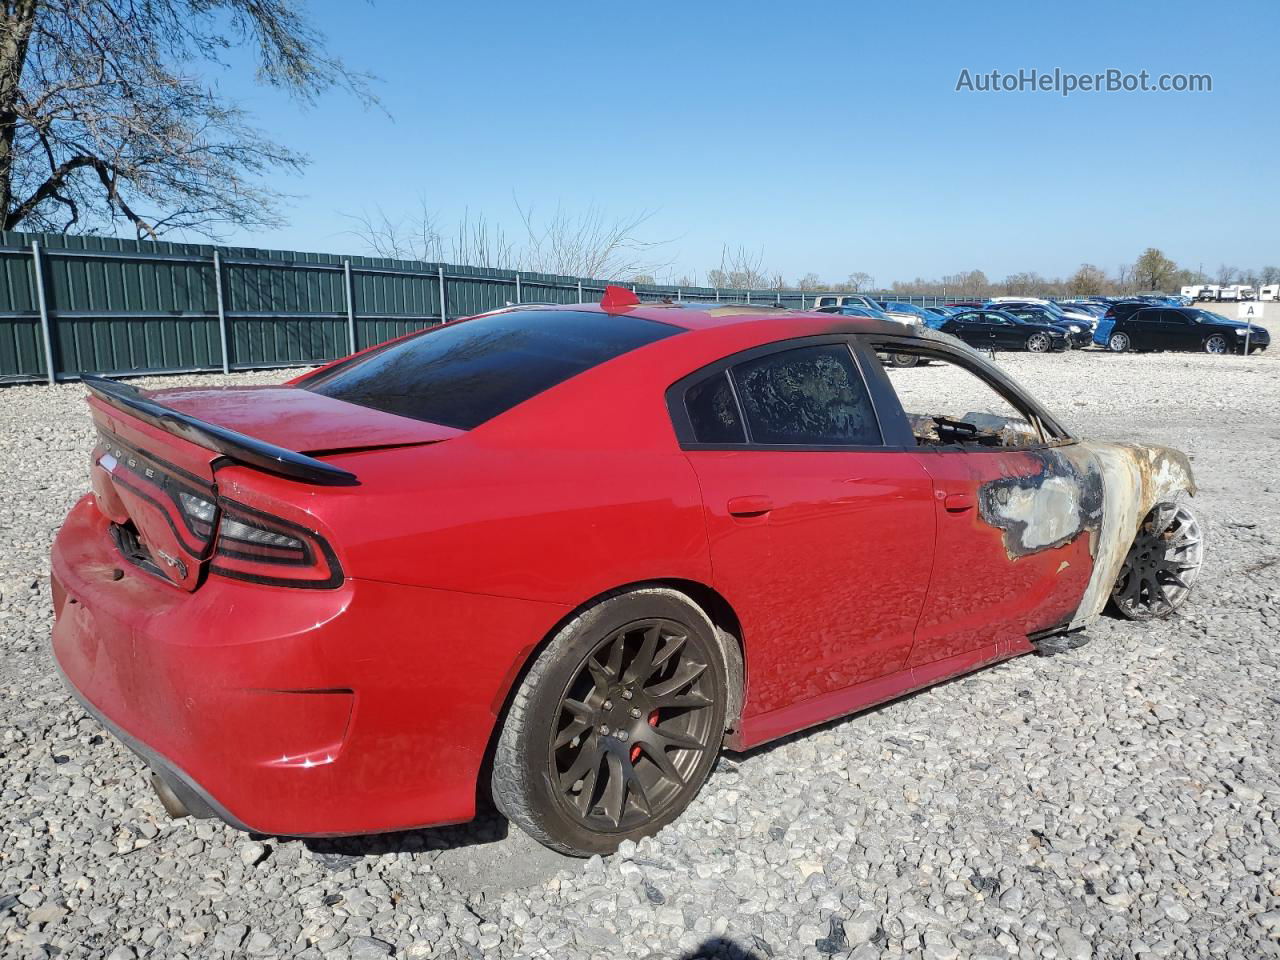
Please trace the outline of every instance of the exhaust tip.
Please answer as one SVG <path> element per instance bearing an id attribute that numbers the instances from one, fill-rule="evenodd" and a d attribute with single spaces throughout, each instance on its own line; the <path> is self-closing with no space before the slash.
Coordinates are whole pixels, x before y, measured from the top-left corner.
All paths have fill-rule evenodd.
<path id="1" fill-rule="evenodd" d="M 173 819 L 181 819 L 191 815 L 191 811 L 163 778 L 153 771 L 150 775 L 150 782 L 168 815 Z"/>

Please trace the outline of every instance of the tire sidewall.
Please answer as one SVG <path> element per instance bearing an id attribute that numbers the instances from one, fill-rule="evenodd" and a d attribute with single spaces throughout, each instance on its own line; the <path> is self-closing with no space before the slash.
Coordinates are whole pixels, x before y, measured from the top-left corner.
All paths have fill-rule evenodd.
<path id="1" fill-rule="evenodd" d="M 726 670 L 713 625 L 705 613 L 683 594 L 667 588 L 643 588 L 608 597 L 569 622 L 544 649 L 523 681 L 528 695 L 521 722 L 506 724 L 499 741 L 499 751 L 505 750 L 521 768 L 519 780 L 527 786 L 527 813 L 534 822 L 532 832 L 543 842 L 575 855 L 611 854 L 622 841 L 650 835 L 678 817 L 697 794 L 718 757 L 728 696 Z M 714 747 L 700 757 L 683 794 L 658 817 L 631 831 L 600 833 L 583 827 L 564 811 L 550 772 L 548 744 L 564 693 L 588 656 L 606 636 L 634 622 L 659 618 L 676 621 L 697 635 L 708 655 L 708 670 L 714 691 L 711 724 Z M 510 810 L 502 811 L 523 826 Z M 495 781 L 495 796 L 501 792 Z"/>
<path id="2" fill-rule="evenodd" d="M 1112 335 L 1108 342 L 1108 348 L 1114 352 L 1125 352 L 1130 348 L 1131 344 L 1127 334 L 1122 333 L 1118 333 Z"/>

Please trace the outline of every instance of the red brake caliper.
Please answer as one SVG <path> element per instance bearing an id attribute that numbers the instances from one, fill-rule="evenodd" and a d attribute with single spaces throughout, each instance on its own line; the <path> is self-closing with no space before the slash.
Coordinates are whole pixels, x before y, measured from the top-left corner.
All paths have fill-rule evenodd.
<path id="1" fill-rule="evenodd" d="M 637 744 L 632 746 L 630 753 L 630 759 L 633 765 L 637 762 L 641 754 L 641 747 Z M 655 728 L 658 724 L 659 711 L 655 709 L 649 714 L 648 723 Z"/>

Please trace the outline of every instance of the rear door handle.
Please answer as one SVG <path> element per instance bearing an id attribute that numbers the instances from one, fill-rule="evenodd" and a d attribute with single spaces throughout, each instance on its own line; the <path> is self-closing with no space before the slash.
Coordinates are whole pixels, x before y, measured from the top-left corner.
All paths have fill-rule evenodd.
<path id="1" fill-rule="evenodd" d="M 947 511 L 955 513 L 964 512 L 973 508 L 974 504 L 974 500 L 971 495 L 962 493 L 963 494 L 951 494 L 946 496 L 944 502 L 944 506 Z"/>
<path id="2" fill-rule="evenodd" d="M 773 508 L 773 503 L 770 497 L 763 495 L 745 495 L 730 498 L 727 503 L 727 510 L 730 515 L 741 517 L 759 516 L 769 513 Z"/>

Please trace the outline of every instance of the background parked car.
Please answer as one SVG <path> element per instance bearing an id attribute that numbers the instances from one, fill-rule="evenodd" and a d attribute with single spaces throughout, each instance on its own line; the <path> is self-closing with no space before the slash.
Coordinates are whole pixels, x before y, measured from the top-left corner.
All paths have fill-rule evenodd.
<path id="1" fill-rule="evenodd" d="M 956 336 L 971 346 L 987 350 L 1025 350 L 1038 353 L 1068 350 L 1067 332 L 1056 325 L 1032 319 L 1020 319 L 1009 312 L 997 310 L 978 310 L 964 312 L 951 317 L 940 327 L 942 331 Z"/>
<path id="2" fill-rule="evenodd" d="M 1264 351 L 1269 345 L 1269 334 L 1264 327 L 1241 322 L 1198 308 L 1145 307 L 1116 322 L 1108 337 L 1107 346 L 1116 353 L 1131 350 L 1170 350 L 1201 351 L 1214 354 L 1243 353 L 1247 347 L 1250 353 Z"/>
<path id="3" fill-rule="evenodd" d="M 879 304 L 869 296 L 858 294 L 828 293 L 815 296 L 812 309 L 826 312 L 824 308 L 847 306 L 859 306 L 874 309 L 879 309 Z"/>
<path id="4" fill-rule="evenodd" d="M 1083 348 L 1089 346 L 1092 341 L 1093 324 L 1088 321 L 1078 320 L 1054 313 L 1041 306 L 1032 304 L 1023 306 L 1012 306 L 1004 311 L 1020 323 L 1028 324 L 1051 325 L 1062 332 L 1071 348 Z"/>
<path id="5" fill-rule="evenodd" d="M 1093 342 L 1101 346 L 1108 346 L 1112 330 L 1117 322 L 1126 319 L 1138 310 L 1149 308 L 1150 304 L 1143 300 L 1130 299 L 1112 303 L 1104 315 L 1095 326 L 1093 333 Z"/>
<path id="6" fill-rule="evenodd" d="M 918 320 L 912 315 L 891 315 L 878 308 L 850 304 L 842 306 L 830 306 L 821 308 L 816 312 L 831 313 L 845 316 L 866 318 L 905 323 L 910 326 L 918 325 Z M 881 360 L 895 367 L 913 367 L 921 364 L 921 359 L 915 354 L 892 354 L 880 353 Z"/>

